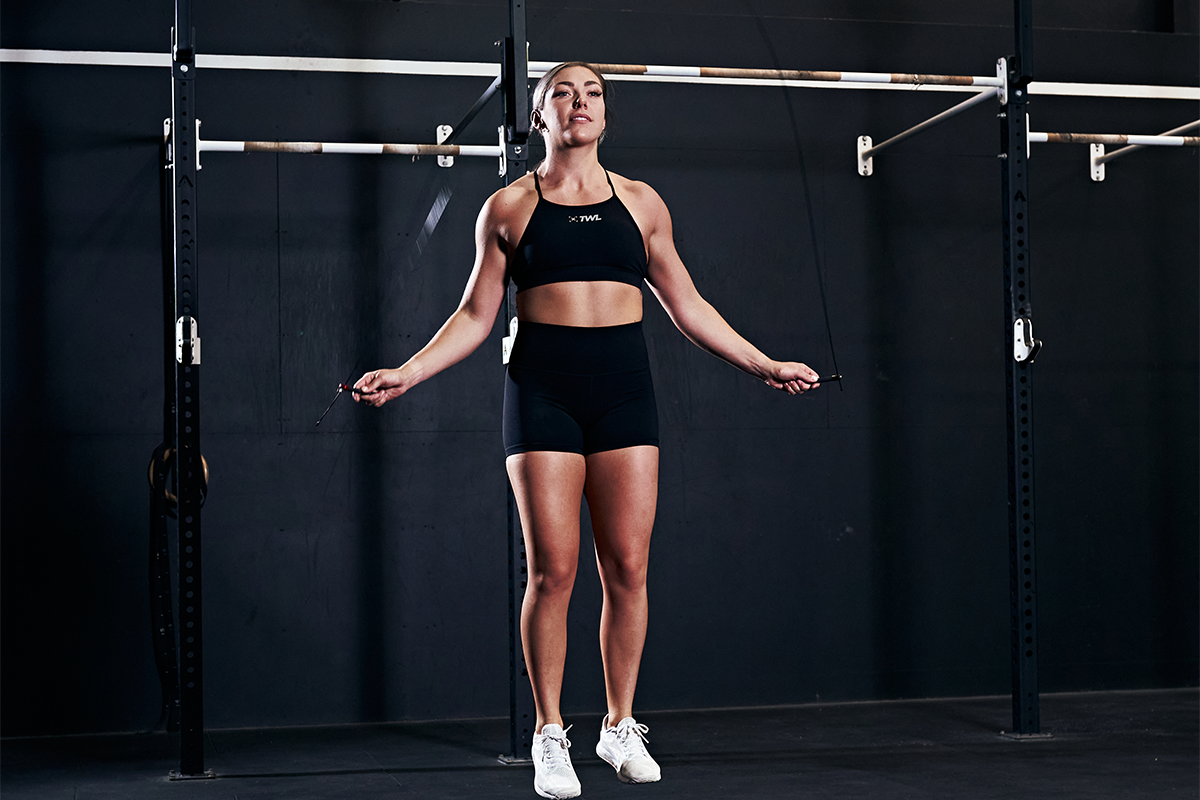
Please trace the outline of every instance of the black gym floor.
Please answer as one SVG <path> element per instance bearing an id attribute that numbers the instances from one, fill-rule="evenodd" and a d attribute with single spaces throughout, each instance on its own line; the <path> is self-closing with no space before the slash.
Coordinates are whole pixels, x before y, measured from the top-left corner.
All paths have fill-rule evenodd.
<path id="1" fill-rule="evenodd" d="M 1009 697 L 968 698 L 650 713 L 638 717 L 650 727 L 650 749 L 662 766 L 663 782 L 644 786 L 619 785 L 613 771 L 593 754 L 599 719 L 575 719 L 569 736 L 584 798 L 635 800 L 703 798 L 1195 798 L 1200 790 L 1200 693 L 1195 689 L 1043 695 L 1041 701 L 1042 739 L 1015 740 L 1000 735 L 1011 719 Z M 0 792 L 5 800 L 76 800 L 164 798 L 264 799 L 507 798 L 534 800 L 531 766 L 503 766 L 496 756 L 508 746 L 506 719 L 210 731 L 206 761 L 216 779 L 170 781 L 167 774 L 178 767 L 178 738 L 161 733 L 10 739 L 0 741 Z"/>

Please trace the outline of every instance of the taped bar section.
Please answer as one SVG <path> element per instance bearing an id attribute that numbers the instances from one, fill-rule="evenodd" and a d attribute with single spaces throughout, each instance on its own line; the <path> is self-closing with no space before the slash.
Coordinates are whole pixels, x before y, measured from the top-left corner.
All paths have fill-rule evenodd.
<path id="1" fill-rule="evenodd" d="M 1035 143 L 1101 144 L 1110 145 L 1168 146 L 1200 146 L 1200 136 L 1178 136 L 1118 134 L 1065 133 L 1029 132 L 1029 141 Z"/>

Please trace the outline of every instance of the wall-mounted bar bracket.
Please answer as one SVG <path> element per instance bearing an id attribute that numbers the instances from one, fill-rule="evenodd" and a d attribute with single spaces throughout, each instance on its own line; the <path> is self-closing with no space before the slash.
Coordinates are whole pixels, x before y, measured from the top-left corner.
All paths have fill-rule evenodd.
<path id="1" fill-rule="evenodd" d="M 1103 144 L 1093 143 L 1089 147 L 1089 166 L 1091 179 L 1095 182 L 1102 182 L 1105 177 L 1105 162 L 1103 158 L 1105 154 L 1105 148 Z"/>
<path id="2" fill-rule="evenodd" d="M 453 126 L 443 124 L 436 127 L 436 142 L 440 145 L 444 143 L 450 136 L 453 132 Z M 446 155 L 438 155 L 437 160 L 438 166 L 445 168 L 452 167 L 454 163 L 454 157 Z"/>
<path id="3" fill-rule="evenodd" d="M 512 351 L 518 331 L 518 318 L 514 315 L 509 322 L 508 329 L 509 333 L 502 341 L 502 363 L 506 365 L 509 363 Z"/>
<path id="4" fill-rule="evenodd" d="M 524 173 L 524 167 L 527 157 L 527 147 L 522 143 L 515 144 L 506 142 L 506 131 L 505 126 L 498 126 L 500 154 L 498 176 L 507 178 L 510 172 L 509 168 L 510 162 L 515 166 L 519 166 L 521 174 L 515 177 L 521 177 Z M 511 180 L 505 182 L 511 183 Z"/>
<path id="5" fill-rule="evenodd" d="M 176 359 L 179 364 L 197 365 L 201 364 L 201 341 L 198 331 L 198 321 L 186 315 L 179 318 L 176 322 Z"/>
<path id="6" fill-rule="evenodd" d="M 873 174 L 873 157 L 866 155 L 869 152 L 874 152 L 872 145 L 872 138 L 866 135 L 858 136 L 857 143 L 857 161 L 858 175 L 868 177 Z"/>
<path id="7" fill-rule="evenodd" d="M 1013 356 L 1016 362 L 1033 363 L 1042 345 L 1041 341 L 1033 338 L 1032 331 L 1032 321 L 1027 317 L 1020 317 L 1014 322 L 1013 337 Z"/>

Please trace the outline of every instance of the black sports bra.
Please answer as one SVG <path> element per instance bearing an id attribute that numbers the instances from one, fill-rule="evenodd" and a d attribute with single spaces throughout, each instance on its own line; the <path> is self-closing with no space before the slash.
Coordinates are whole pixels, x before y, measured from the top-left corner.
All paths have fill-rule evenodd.
<path id="1" fill-rule="evenodd" d="M 614 192 L 610 198 L 599 203 L 577 206 L 560 205 L 543 199 L 536 170 L 533 176 L 539 199 L 510 264 L 509 275 L 519 291 L 541 285 L 571 281 L 615 281 L 640 287 L 648 272 L 645 244 L 640 230 L 631 214 L 617 196 L 610 177 L 607 182 Z"/>

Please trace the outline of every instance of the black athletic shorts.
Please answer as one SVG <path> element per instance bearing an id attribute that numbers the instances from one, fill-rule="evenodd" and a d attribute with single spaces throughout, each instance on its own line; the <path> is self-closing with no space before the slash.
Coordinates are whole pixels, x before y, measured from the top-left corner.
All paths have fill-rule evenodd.
<path id="1" fill-rule="evenodd" d="M 584 455 L 639 445 L 658 445 L 658 418 L 641 322 L 601 328 L 563 326 L 521 321 L 508 367 L 505 386 L 503 432 L 506 455 L 535 451 L 576 452 Z"/>

